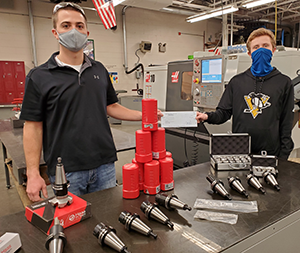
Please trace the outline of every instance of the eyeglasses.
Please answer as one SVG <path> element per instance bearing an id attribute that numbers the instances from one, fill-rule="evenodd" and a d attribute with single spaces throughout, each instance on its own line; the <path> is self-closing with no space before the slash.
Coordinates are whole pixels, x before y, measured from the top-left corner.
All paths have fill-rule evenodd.
<path id="1" fill-rule="evenodd" d="M 81 12 L 81 14 L 85 17 L 86 17 L 85 14 L 84 10 L 77 4 L 70 2 L 62 2 L 54 6 L 53 13 L 54 14 L 60 9 L 65 8 L 69 6 Z"/>

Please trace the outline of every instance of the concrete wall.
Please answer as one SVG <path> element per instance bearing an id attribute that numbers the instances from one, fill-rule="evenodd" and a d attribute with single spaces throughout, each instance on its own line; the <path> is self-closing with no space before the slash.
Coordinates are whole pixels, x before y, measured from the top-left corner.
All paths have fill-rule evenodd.
<path id="1" fill-rule="evenodd" d="M 170 61 L 180 60 L 184 60 L 195 51 L 199 51 L 203 50 L 203 37 L 196 35 L 201 35 L 205 32 L 207 38 L 211 36 L 213 42 L 215 39 L 215 35 L 221 31 L 221 21 L 213 19 L 192 24 L 185 22 L 185 16 L 131 7 L 126 10 L 127 45 L 128 63 L 129 70 L 133 68 L 138 59 L 135 55 L 141 41 L 148 41 L 152 42 L 152 48 L 151 52 L 145 53 L 137 52 L 140 58 L 140 62 L 146 67 L 150 64 L 165 64 Z M 30 28 L 28 10 L 28 0 L 0 0 L 0 60 L 19 60 L 25 62 L 26 73 L 34 67 Z M 119 83 L 114 85 L 117 90 L 126 89 L 129 94 L 137 94 L 131 90 L 135 88 L 138 82 L 141 88 L 144 81 L 136 79 L 134 74 L 127 75 L 124 70 L 124 56 L 122 22 L 122 8 L 125 7 L 120 5 L 116 7 L 117 31 L 106 30 L 96 12 L 92 10 L 85 9 L 88 20 L 88 28 L 90 32 L 89 39 L 94 39 L 95 45 L 95 54 L 96 60 L 100 61 L 107 67 L 109 71 L 118 72 L 119 79 Z M 54 5 L 50 0 L 32 0 L 31 3 L 34 20 L 35 35 L 38 65 L 42 64 L 50 57 L 52 53 L 58 50 L 58 44 L 51 32 L 52 26 L 51 16 Z M 158 43 L 167 43 L 167 48 L 165 53 L 158 52 Z M 87 2 L 82 2 L 81 7 L 94 7 L 91 0 L 87 0 Z M 183 35 L 178 35 L 179 31 Z"/>

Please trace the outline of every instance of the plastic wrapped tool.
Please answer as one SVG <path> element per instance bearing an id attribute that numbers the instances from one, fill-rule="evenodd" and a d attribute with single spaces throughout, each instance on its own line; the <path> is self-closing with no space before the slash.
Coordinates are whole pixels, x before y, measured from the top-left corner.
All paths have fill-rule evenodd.
<path id="1" fill-rule="evenodd" d="M 195 219 L 201 219 L 210 221 L 214 221 L 231 224 L 231 225 L 236 224 L 238 219 L 238 215 L 234 214 L 223 213 L 217 212 L 206 211 L 198 210 L 194 216 Z"/>
<path id="2" fill-rule="evenodd" d="M 258 212 L 258 208 L 257 203 L 256 201 L 232 201 L 214 200 L 200 199 L 196 199 L 193 208 L 200 209 L 201 209 L 224 210 L 237 212 L 248 213 L 254 212 Z"/>

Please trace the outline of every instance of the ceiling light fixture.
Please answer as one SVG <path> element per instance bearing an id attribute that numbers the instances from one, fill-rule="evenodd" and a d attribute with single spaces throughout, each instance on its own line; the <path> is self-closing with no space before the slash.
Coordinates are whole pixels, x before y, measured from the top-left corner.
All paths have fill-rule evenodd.
<path id="1" fill-rule="evenodd" d="M 222 15 L 223 15 L 237 11 L 238 9 L 237 7 L 232 5 L 229 5 L 222 8 L 218 8 L 211 11 L 201 13 L 187 18 L 187 22 L 193 23 L 196 22 L 200 21 L 214 17 L 216 17 Z"/>
<path id="2" fill-rule="evenodd" d="M 242 4 L 243 7 L 247 8 L 251 8 L 266 4 L 276 1 L 274 0 L 257 0 L 255 1 L 250 1 L 249 3 L 249 1 L 245 3 Z"/>

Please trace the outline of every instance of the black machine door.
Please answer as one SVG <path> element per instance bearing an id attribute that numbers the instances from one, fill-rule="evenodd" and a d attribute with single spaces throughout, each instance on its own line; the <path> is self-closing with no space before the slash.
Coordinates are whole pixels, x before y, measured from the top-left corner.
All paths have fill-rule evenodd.
<path id="1" fill-rule="evenodd" d="M 168 65 L 167 88 L 166 105 L 166 111 L 193 111 L 193 99 L 192 88 L 193 66 L 193 60 L 187 60 L 185 61 L 169 62 Z"/>

